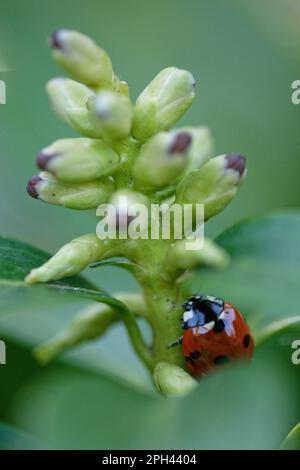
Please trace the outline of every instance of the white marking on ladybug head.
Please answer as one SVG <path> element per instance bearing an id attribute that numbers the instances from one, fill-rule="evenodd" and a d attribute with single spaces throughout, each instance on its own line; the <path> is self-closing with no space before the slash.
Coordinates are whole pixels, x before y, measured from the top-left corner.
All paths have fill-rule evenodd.
<path id="1" fill-rule="evenodd" d="M 216 302 L 216 297 L 211 295 L 208 295 L 206 296 L 207 300 L 214 302 L 215 300 Z"/>
<path id="2" fill-rule="evenodd" d="M 213 321 L 210 322 L 202 326 L 199 326 L 197 329 L 197 333 L 198 335 L 203 334 L 201 335 L 206 334 L 214 328 L 215 324 L 215 322 Z"/>
<path id="3" fill-rule="evenodd" d="M 215 321 L 212 321 L 204 325 L 204 329 L 205 327 L 208 331 L 209 330 L 213 329 L 215 325 Z"/>
<path id="4" fill-rule="evenodd" d="M 196 328 L 195 328 L 197 332 L 196 334 L 201 335 L 208 333 L 210 331 L 204 326 L 200 326 Z"/>
<path id="5" fill-rule="evenodd" d="M 193 311 L 185 311 L 183 314 L 183 320 L 185 323 L 192 318 L 193 318 Z"/>

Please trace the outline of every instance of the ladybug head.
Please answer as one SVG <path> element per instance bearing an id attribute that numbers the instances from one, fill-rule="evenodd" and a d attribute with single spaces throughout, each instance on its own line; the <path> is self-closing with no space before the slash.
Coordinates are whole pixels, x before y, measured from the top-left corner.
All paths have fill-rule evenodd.
<path id="1" fill-rule="evenodd" d="M 186 310 L 192 310 L 194 307 L 196 303 L 201 302 L 201 300 L 205 298 L 205 296 L 201 295 L 195 295 L 186 300 L 182 305 L 182 307 Z"/>
<path id="2" fill-rule="evenodd" d="M 183 305 L 184 311 L 181 325 L 183 329 L 194 328 L 192 327 L 202 326 L 213 321 L 215 321 L 222 311 L 224 306 L 224 302 L 223 300 L 213 296 L 196 295 L 188 299 Z"/>

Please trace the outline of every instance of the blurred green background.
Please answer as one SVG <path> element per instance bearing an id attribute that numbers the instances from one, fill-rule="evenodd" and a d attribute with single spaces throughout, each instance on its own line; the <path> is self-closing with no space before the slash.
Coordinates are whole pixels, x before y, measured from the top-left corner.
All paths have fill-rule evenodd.
<path id="1" fill-rule="evenodd" d="M 188 69 L 195 75 L 198 96 L 181 124 L 205 124 L 212 128 L 216 144 L 216 154 L 238 152 L 247 156 L 249 171 L 247 181 L 234 202 L 218 217 L 207 225 L 207 234 L 214 236 L 242 218 L 285 207 L 299 207 L 300 199 L 299 177 L 300 169 L 300 108 L 291 104 L 291 82 L 300 78 L 299 30 L 300 1 L 266 0 L 200 0 L 102 1 L 54 0 L 50 2 L 2 0 L 0 10 L 0 78 L 7 83 L 7 104 L 0 107 L 1 170 L 0 175 L 0 233 L 29 242 L 52 253 L 72 238 L 95 230 L 95 219 L 93 213 L 74 212 L 40 203 L 27 197 L 25 187 L 28 179 L 35 171 L 35 156 L 41 148 L 59 138 L 73 136 L 72 132 L 51 113 L 44 90 L 45 81 L 61 73 L 51 61 L 45 38 L 53 31 L 61 27 L 80 30 L 94 38 L 111 56 L 116 72 L 130 84 L 133 99 L 160 69 L 172 65 Z M 137 390 L 134 402 L 138 412 L 142 398 L 137 389 L 150 390 L 147 377 L 133 354 L 121 327 L 116 327 L 100 344 L 84 347 L 70 356 L 75 365 L 55 365 L 41 371 L 30 356 L 30 346 L 54 333 L 84 302 L 62 301 L 49 294 L 47 299 L 14 297 L 9 292 L 0 305 L 9 315 L 3 316 L 0 336 L 8 341 L 8 365 L 0 368 L 0 420 L 46 437 L 41 445 L 91 447 L 129 447 L 159 445 L 161 441 L 153 439 L 151 422 L 162 413 L 175 417 L 176 403 L 165 408 L 156 398 L 140 415 L 140 426 L 146 426 L 146 437 L 139 439 L 137 429 L 129 440 L 124 425 L 116 442 L 109 416 L 114 410 L 130 422 L 129 382 L 134 383 Z M 113 267 L 85 273 L 107 290 L 133 290 L 137 287 L 128 274 Z M 97 437 L 89 441 L 84 432 L 93 416 L 93 409 L 105 414 L 106 431 L 100 432 L 95 417 L 93 424 Z M 164 443 L 184 448 L 186 442 L 180 433 L 175 439 Z M 83 393 L 88 398 L 76 419 L 72 420 L 74 409 L 79 406 Z M 108 404 L 105 411 L 99 402 L 105 396 Z M 66 429 L 59 418 L 64 409 Z M 78 364 L 88 365 L 90 372 L 81 370 Z M 120 397 L 115 391 L 115 383 L 122 388 Z M 20 310 L 27 315 L 20 321 L 18 314 Z"/>

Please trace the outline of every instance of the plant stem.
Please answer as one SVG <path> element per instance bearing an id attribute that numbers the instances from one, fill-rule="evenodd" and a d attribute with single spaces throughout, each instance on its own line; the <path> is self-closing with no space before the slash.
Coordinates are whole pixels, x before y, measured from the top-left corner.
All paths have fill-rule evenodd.
<path id="1" fill-rule="evenodd" d="M 165 264 L 165 256 L 169 246 L 169 242 L 162 240 L 139 240 L 140 253 L 136 259 L 139 264 L 143 266 L 143 269 L 135 269 L 134 274 L 141 288 L 148 313 L 148 319 L 153 331 L 153 358 L 155 365 L 159 362 L 166 361 L 177 365 L 181 367 L 186 368 L 185 362 L 180 345 L 170 348 L 167 347 L 182 335 L 182 331 L 180 327 L 181 309 L 181 305 L 188 295 L 182 284 L 176 283 L 176 278 L 168 274 Z"/>
<path id="2" fill-rule="evenodd" d="M 125 310 L 117 310 L 125 325 L 127 332 L 132 343 L 134 349 L 137 354 L 150 371 L 151 372 L 153 371 L 155 366 L 155 362 L 151 354 L 150 350 L 145 343 L 137 323 L 135 318 L 133 314 L 128 310 L 124 311 Z"/>

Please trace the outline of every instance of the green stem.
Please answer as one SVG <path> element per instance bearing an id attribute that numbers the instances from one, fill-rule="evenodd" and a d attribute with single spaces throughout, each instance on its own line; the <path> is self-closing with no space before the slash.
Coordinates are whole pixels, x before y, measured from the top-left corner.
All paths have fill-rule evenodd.
<path id="1" fill-rule="evenodd" d="M 126 309 L 126 311 L 117 309 L 118 314 L 123 321 L 127 330 L 128 335 L 132 343 L 134 349 L 137 354 L 150 371 L 151 372 L 153 371 L 156 364 L 150 351 L 150 350 L 145 343 L 138 325 L 134 316 L 130 311 Z"/>
<path id="2" fill-rule="evenodd" d="M 163 361 L 172 363 L 184 368 L 186 367 L 185 361 L 182 352 L 182 348 L 180 345 L 170 348 L 167 347 L 179 338 L 182 334 L 180 323 L 182 312 L 180 307 L 183 302 L 187 298 L 188 294 L 181 284 L 176 283 L 174 276 L 168 274 L 165 265 L 166 256 L 169 246 L 169 242 L 161 240 L 139 240 L 139 253 L 136 258 L 136 262 L 143 266 L 143 269 L 136 269 L 134 274 L 142 290 L 148 313 L 148 318 L 153 331 L 153 347 L 152 347 L 154 362 L 156 364 Z"/>
<path id="3" fill-rule="evenodd" d="M 182 334 L 180 326 L 181 311 L 178 307 L 183 301 L 185 297 L 179 286 L 167 283 L 160 279 L 155 281 L 149 282 L 143 288 L 144 298 L 151 316 L 151 324 L 154 332 L 153 347 L 153 353 L 155 364 L 164 361 L 175 364 L 181 367 L 185 368 L 186 365 L 184 359 L 181 346 L 167 347 L 172 343 L 178 339 Z"/>
<path id="4" fill-rule="evenodd" d="M 131 137 L 128 138 L 119 143 L 115 143 L 115 149 L 119 154 L 121 158 L 121 162 L 120 169 L 115 175 L 115 181 L 118 188 L 133 188 L 133 179 L 132 168 L 133 162 L 140 146 L 138 142 Z"/>

